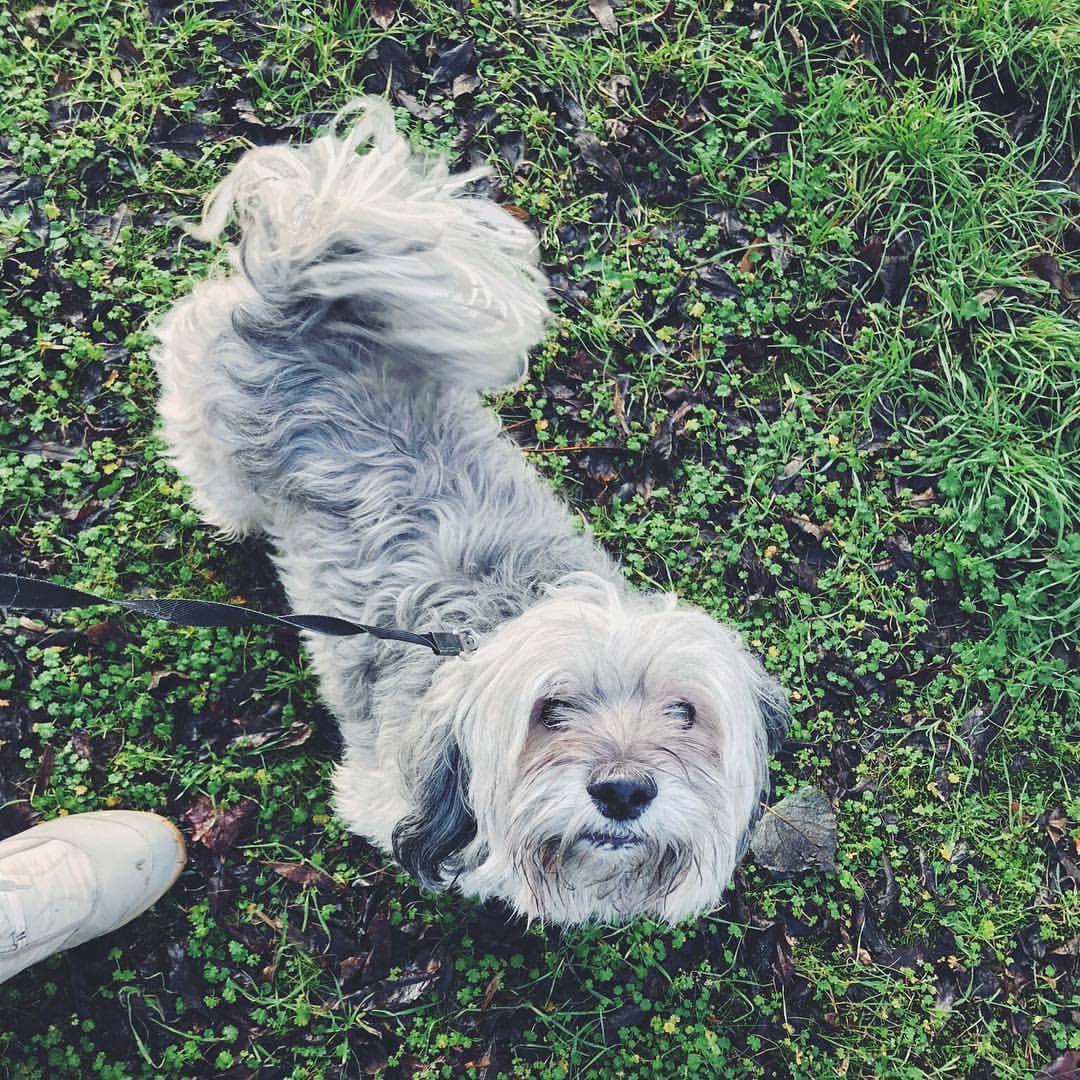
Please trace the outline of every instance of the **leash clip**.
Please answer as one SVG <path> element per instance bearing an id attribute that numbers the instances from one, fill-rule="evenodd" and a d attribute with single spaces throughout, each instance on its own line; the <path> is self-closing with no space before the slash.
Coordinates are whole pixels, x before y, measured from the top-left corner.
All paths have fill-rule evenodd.
<path id="1" fill-rule="evenodd" d="M 448 656 L 467 655 L 476 651 L 477 645 L 477 640 L 474 634 L 469 629 L 464 629 L 457 633 L 439 632 L 431 632 L 427 635 L 430 639 L 432 649 L 437 656 Z"/>

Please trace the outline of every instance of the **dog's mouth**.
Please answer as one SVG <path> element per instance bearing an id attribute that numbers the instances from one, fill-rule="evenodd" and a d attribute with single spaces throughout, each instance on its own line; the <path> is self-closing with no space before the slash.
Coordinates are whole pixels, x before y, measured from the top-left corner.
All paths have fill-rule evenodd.
<path id="1" fill-rule="evenodd" d="M 596 831 L 582 833 L 581 840 L 601 850 L 619 850 L 638 846 L 643 843 L 643 838 L 632 833 L 620 833 Z"/>

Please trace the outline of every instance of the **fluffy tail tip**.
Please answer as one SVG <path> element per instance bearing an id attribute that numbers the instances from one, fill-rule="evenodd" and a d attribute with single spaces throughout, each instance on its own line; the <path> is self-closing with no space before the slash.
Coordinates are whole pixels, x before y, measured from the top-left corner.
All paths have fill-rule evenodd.
<path id="1" fill-rule="evenodd" d="M 522 222 L 490 200 L 466 193 L 467 185 L 490 172 L 487 167 L 451 175 L 443 158 L 413 151 L 395 127 L 392 109 L 384 100 L 368 96 L 347 104 L 323 134 L 307 144 L 270 146 L 249 151 L 208 198 L 201 223 L 192 233 L 211 242 L 235 219 L 242 237 L 231 253 L 233 268 L 253 285 L 256 298 L 242 316 L 263 336 L 285 337 L 299 332 L 361 338 L 402 358 L 428 375 L 483 390 L 516 385 L 525 374 L 528 352 L 541 338 L 549 315 L 546 279 L 538 267 L 537 240 Z"/>

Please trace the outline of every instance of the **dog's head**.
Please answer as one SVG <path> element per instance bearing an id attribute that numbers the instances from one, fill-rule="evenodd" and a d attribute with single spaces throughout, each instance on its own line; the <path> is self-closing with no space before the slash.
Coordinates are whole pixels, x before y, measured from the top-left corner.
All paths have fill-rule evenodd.
<path id="1" fill-rule="evenodd" d="M 431 885 L 459 879 L 474 893 L 500 896 L 527 915 L 560 925 L 647 915 L 673 922 L 717 904 L 748 841 L 767 779 L 767 753 L 787 729 L 784 694 L 728 628 L 665 595 L 639 596 L 591 575 L 576 575 L 552 590 L 548 597 L 488 635 L 466 663 L 441 665 L 422 707 L 430 722 L 424 745 L 406 748 L 403 773 L 417 778 L 416 812 L 398 824 L 394 844 L 400 862 Z"/>

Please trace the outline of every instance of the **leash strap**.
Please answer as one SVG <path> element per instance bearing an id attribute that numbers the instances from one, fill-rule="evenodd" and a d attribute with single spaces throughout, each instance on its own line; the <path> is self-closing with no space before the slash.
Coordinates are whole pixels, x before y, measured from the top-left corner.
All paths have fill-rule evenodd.
<path id="1" fill-rule="evenodd" d="M 467 630 L 459 634 L 440 632 L 417 634 L 401 629 L 363 625 L 332 616 L 293 614 L 279 616 L 228 604 L 188 599 L 159 599 L 155 598 L 123 599 L 105 598 L 49 582 L 10 574 L 0 574 L 0 608 L 10 607 L 17 610 L 74 609 L 100 604 L 112 604 L 133 612 L 187 626 L 238 628 L 255 625 L 275 625 L 339 636 L 367 634 L 380 639 L 401 641 L 430 648 L 437 656 L 453 656 L 474 651 L 476 647 L 474 636 Z"/>

